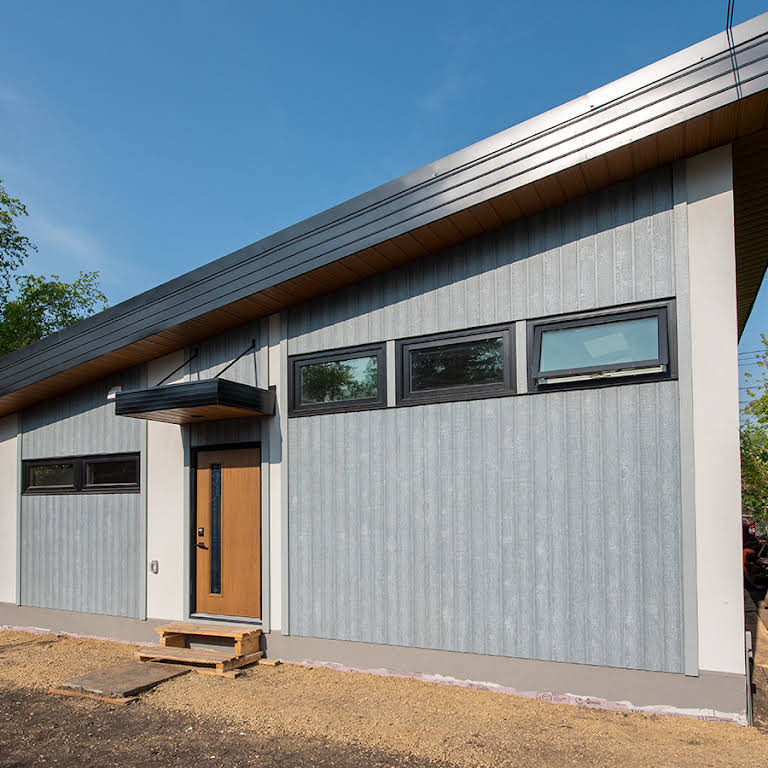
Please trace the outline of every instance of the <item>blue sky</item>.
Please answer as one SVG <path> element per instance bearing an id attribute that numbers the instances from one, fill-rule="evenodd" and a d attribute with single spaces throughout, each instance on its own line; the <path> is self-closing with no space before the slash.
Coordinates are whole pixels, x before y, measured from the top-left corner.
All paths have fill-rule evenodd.
<path id="1" fill-rule="evenodd" d="M 27 269 L 71 278 L 81 269 L 101 269 L 105 291 L 113 304 L 393 178 L 595 88 L 724 29 L 726 1 L 618 3 L 544 3 L 423 1 L 296 3 L 220 2 L 44 2 L 4 3 L 0 31 L 0 175 L 9 191 L 25 200 L 31 213 L 23 226 L 40 248 Z M 768 301 L 761 301 L 742 340 L 742 350 L 756 349 L 760 330 L 768 327 Z M 766 11 L 764 3 L 736 1 L 735 23 Z"/>

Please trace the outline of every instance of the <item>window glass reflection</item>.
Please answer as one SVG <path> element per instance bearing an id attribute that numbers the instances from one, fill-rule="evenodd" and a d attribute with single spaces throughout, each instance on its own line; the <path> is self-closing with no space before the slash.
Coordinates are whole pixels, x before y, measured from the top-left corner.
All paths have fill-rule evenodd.
<path id="1" fill-rule="evenodd" d="M 346 360 L 315 363 L 302 365 L 300 369 L 300 404 L 326 403 L 375 398 L 378 394 L 378 364 L 376 356 L 366 356 Z"/>
<path id="2" fill-rule="evenodd" d="M 502 336 L 497 338 L 477 340 L 442 345 L 429 348 L 413 349 L 409 350 L 410 374 L 410 391 L 421 391 L 437 389 L 504 383 L 504 345 Z"/>
<path id="3" fill-rule="evenodd" d="M 581 368 L 594 368 L 602 366 L 614 368 L 623 363 L 631 364 L 646 361 L 656 361 L 659 356 L 658 316 L 640 318 L 553 330 L 544 330 L 541 335 L 540 372 L 569 371 Z"/>

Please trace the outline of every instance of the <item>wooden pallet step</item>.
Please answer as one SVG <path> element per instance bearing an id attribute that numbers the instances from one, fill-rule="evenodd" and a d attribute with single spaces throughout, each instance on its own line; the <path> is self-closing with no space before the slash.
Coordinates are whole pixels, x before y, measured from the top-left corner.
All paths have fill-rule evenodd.
<path id="1" fill-rule="evenodd" d="M 197 674 L 223 677 L 231 679 L 236 679 L 244 674 L 244 670 L 238 669 L 227 670 L 225 671 L 207 667 L 195 667 L 191 670 Z"/>
<path id="2" fill-rule="evenodd" d="M 234 649 L 226 649 L 222 652 L 208 649 L 198 649 L 167 647 L 149 647 L 136 651 L 136 657 L 142 660 L 155 659 L 168 660 L 183 663 L 218 664 L 236 659 L 239 654 L 234 653 Z"/>
<path id="3" fill-rule="evenodd" d="M 161 635 L 160 641 L 163 646 L 185 648 L 187 641 L 187 636 L 182 633 L 168 633 Z"/>
<path id="4" fill-rule="evenodd" d="M 263 655 L 261 651 L 245 654 L 239 654 L 232 651 L 216 651 L 205 649 L 197 649 L 166 647 L 156 647 L 137 650 L 134 656 L 140 661 L 151 661 L 207 667 L 220 672 L 226 672 L 258 661 Z"/>
<path id="5" fill-rule="evenodd" d="M 205 636 L 237 639 L 241 639 L 247 636 L 261 636 L 261 630 L 252 626 L 237 627 L 203 624 L 199 624 L 188 622 L 174 622 L 169 624 L 156 627 L 154 630 L 162 636 L 170 635 Z"/>
<path id="6" fill-rule="evenodd" d="M 252 626 L 234 627 L 186 622 L 174 622 L 154 628 L 161 637 L 161 644 L 166 647 L 183 648 L 188 645 L 191 638 L 204 637 L 213 637 L 232 641 L 234 645 L 234 650 L 237 655 L 247 655 L 258 651 L 260 642 L 261 630 Z"/>

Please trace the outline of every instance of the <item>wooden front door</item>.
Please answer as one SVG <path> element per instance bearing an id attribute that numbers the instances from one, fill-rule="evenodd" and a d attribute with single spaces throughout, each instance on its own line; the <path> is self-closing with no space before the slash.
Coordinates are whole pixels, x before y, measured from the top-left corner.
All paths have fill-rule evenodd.
<path id="1" fill-rule="evenodd" d="M 202 451 L 197 454 L 196 485 L 196 613 L 250 618 L 261 618 L 261 507 L 260 452 L 258 448 Z"/>

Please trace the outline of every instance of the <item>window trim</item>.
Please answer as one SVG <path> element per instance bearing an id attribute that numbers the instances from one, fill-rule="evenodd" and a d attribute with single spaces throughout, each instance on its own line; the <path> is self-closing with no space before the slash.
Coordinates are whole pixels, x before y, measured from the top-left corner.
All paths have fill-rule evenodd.
<path id="1" fill-rule="evenodd" d="M 400 406 L 433 403 L 471 400 L 514 395 L 516 364 L 514 322 L 427 335 L 396 340 L 395 345 L 396 375 L 396 404 Z M 493 384 L 464 385 L 416 392 L 411 390 L 410 369 L 407 358 L 410 349 L 427 349 L 450 345 L 464 341 L 478 341 L 499 336 L 503 338 L 504 362 L 504 381 Z"/>
<path id="2" fill-rule="evenodd" d="M 676 321 L 674 299 L 664 301 L 536 319 L 527 321 L 528 360 L 528 386 L 530 392 L 540 392 L 564 389 L 580 389 L 677 378 L 675 329 Z M 542 376 L 540 365 L 542 334 L 547 331 L 586 327 L 643 318 L 658 317 L 659 353 L 654 359 L 609 365 L 588 366 L 545 372 L 547 376 Z M 576 380 L 541 382 L 541 378 L 583 377 Z M 665 367 L 662 371 L 641 371 L 659 366 Z M 616 374 L 621 371 L 627 371 L 624 375 Z"/>
<path id="3" fill-rule="evenodd" d="M 141 476 L 140 453 L 136 452 L 129 453 L 84 455 L 22 460 L 22 495 L 54 495 L 132 493 L 139 493 L 141 489 Z M 134 461 L 136 465 L 137 482 L 118 485 L 100 486 L 88 486 L 85 482 L 86 473 L 85 468 L 86 463 L 102 463 L 110 461 L 130 461 Z M 74 481 L 72 486 L 64 487 L 40 487 L 30 486 L 30 468 L 34 466 L 43 466 L 52 464 L 74 464 Z"/>
<path id="4" fill-rule="evenodd" d="M 288 361 L 289 394 L 288 416 L 314 415 L 383 408 L 387 405 L 386 345 L 384 341 L 371 344 L 289 356 Z M 373 398 L 365 398 L 332 402 L 300 404 L 298 397 L 300 392 L 300 376 L 302 368 L 312 364 L 344 361 L 350 359 L 373 356 L 377 357 L 377 396 Z"/>

